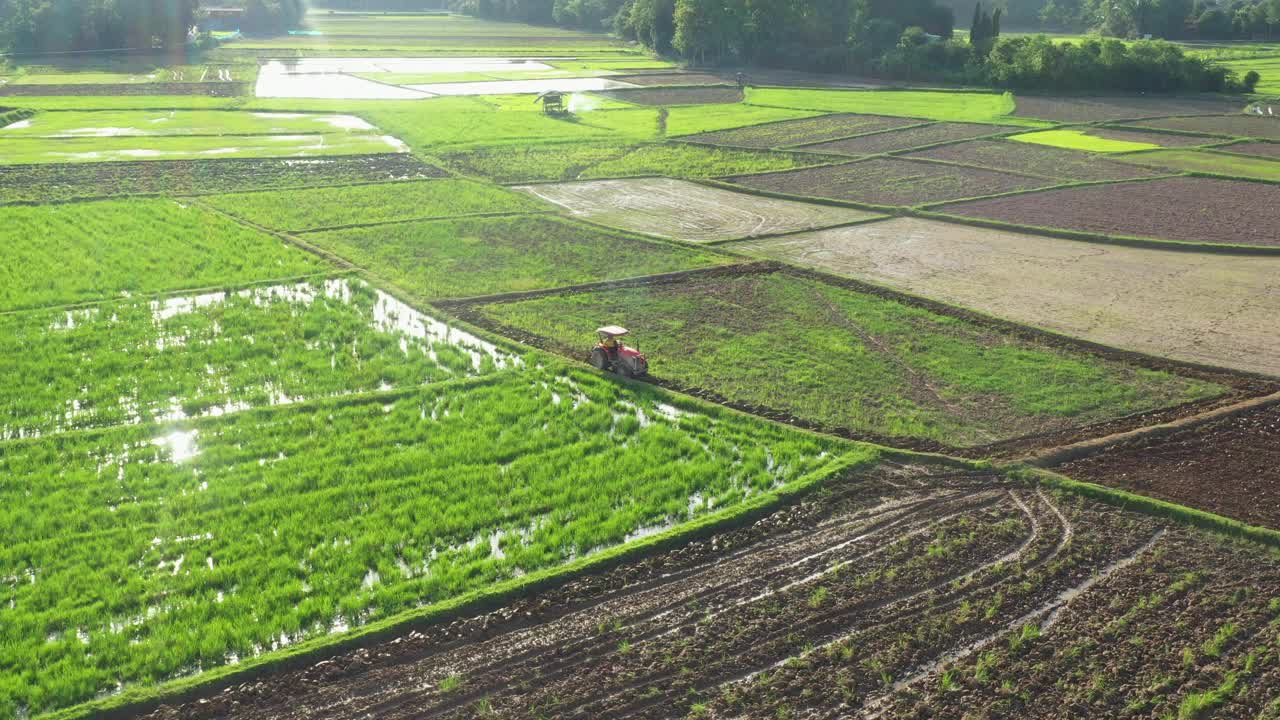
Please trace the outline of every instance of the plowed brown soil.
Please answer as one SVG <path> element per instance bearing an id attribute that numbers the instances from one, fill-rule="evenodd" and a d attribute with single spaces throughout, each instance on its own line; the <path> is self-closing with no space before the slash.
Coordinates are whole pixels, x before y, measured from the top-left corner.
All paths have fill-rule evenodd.
<path id="1" fill-rule="evenodd" d="M 230 192 L 444 177 L 447 173 L 405 154 L 381 154 L 377 155 L 298 159 L 241 159 L 115 162 L 0 166 L 0 202 L 46 202 L 91 197 L 158 194 L 196 195 Z"/>
<path id="2" fill-rule="evenodd" d="M 532 595 L 497 610 L 412 630 L 395 639 L 240 683 L 202 698 L 149 710 L 147 720 L 235 717 L 239 720 L 322 718 L 623 718 L 958 717 L 975 705 L 996 710 L 1011 702 L 1018 718 L 1112 717 L 1123 706 L 1146 702 L 1150 718 L 1175 710 L 1184 698 L 1249 662 L 1230 707 L 1250 716 L 1280 688 L 1275 649 L 1261 652 L 1272 639 L 1270 601 L 1280 589 L 1280 562 L 1248 547 L 1225 548 L 1207 536 L 1089 503 L 1003 483 L 999 478 L 890 464 L 832 484 L 825 492 L 755 523 Z"/>
<path id="3" fill-rule="evenodd" d="M 1244 106 L 1244 102 L 1207 94 L 1203 96 L 1169 97 L 1098 96 L 1072 96 L 1064 97 L 1021 95 L 1017 97 L 1015 115 L 1058 122 L 1088 122 L 1161 117 L 1175 115 L 1223 115 L 1239 112 Z"/>
<path id="4" fill-rule="evenodd" d="M 816 143 L 868 133 L 920 124 L 919 120 L 872 115 L 850 114 L 841 114 L 769 123 L 737 129 L 705 133 L 689 136 L 683 139 L 691 142 L 746 147 L 761 149 Z"/>
<path id="5" fill-rule="evenodd" d="M 1111 486 L 1220 514 L 1252 524 L 1280 529 L 1280 405 L 1267 408 L 1159 438 L 1135 440 L 1112 448 L 1101 454 L 1064 464 L 1056 469 L 1074 478 Z"/>
<path id="6" fill-rule="evenodd" d="M 1250 138 L 1260 138 L 1280 140 L 1280 118 L 1242 115 L 1234 115 L 1223 117 L 1176 117 L 1144 122 L 1139 125 L 1158 128 Z"/>
<path id="7" fill-rule="evenodd" d="M 1280 159 L 1280 143 L 1258 142 L 1245 142 L 1219 148 L 1221 151 L 1239 154 L 1259 156 Z"/>
<path id="8" fill-rule="evenodd" d="M 1104 234 L 1216 244 L 1280 246 L 1280 203 L 1276 203 L 1277 189 L 1273 184 L 1204 178 L 1179 177 L 1145 182 L 1079 187 L 946 205 L 936 208 L 941 212 L 978 218 L 987 218 L 1020 225 L 1073 230 Z"/>
<path id="9" fill-rule="evenodd" d="M 1154 176 L 1161 173 L 1155 170 L 1111 161 L 1085 152 L 1016 141 L 990 140 L 975 140 L 967 142 L 946 145 L 910 153 L 906 157 L 943 161 L 1010 172 L 1018 172 L 1071 181 L 1091 181 L 1129 179 Z"/>
<path id="10" fill-rule="evenodd" d="M 809 169 L 729 178 L 730 182 L 761 190 L 798 195 L 829 198 L 881 205 L 908 206 L 1040 188 L 1056 184 L 1053 180 L 998 171 L 888 158 L 874 158 L 866 161 Z"/>
<path id="11" fill-rule="evenodd" d="M 870 155 L 907 149 L 1016 131 L 1024 129 L 1010 126 L 944 122 L 926 126 L 883 132 L 804 147 L 806 151 L 854 155 Z"/>
<path id="12" fill-rule="evenodd" d="M 1111 127 L 1101 127 L 1087 130 L 1086 135 L 1121 141 L 1153 144 L 1163 147 L 1190 147 L 1221 142 L 1220 139 L 1209 136 L 1186 135 L 1175 133 L 1166 133 L 1125 128 Z"/>

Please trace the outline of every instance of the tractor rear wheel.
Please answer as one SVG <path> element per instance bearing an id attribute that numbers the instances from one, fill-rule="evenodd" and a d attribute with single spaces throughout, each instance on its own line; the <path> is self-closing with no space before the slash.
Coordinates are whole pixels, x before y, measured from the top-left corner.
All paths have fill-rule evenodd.
<path id="1" fill-rule="evenodd" d="M 608 369 L 609 363 L 605 353 L 601 348 L 596 348 L 592 350 L 589 360 L 590 364 L 597 369 L 603 371 Z"/>

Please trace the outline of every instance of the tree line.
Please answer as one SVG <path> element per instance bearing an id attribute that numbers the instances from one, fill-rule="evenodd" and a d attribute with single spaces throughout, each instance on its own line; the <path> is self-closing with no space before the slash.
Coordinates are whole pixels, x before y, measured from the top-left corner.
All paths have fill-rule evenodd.
<path id="1" fill-rule="evenodd" d="M 199 0 L 40 0 L 0 0 L 0 47 L 13 52 L 69 52 L 108 49 L 142 49 L 179 46 L 185 43 L 195 23 Z"/>

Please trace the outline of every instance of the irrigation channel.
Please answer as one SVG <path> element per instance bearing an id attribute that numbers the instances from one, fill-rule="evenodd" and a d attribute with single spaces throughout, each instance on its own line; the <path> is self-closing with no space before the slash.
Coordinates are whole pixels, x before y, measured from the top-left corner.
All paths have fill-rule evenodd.
<path id="1" fill-rule="evenodd" d="M 780 701 L 812 718 L 883 714 L 911 686 L 1031 625 L 1052 634 L 1067 604 L 1101 591 L 1163 542 L 1166 531 L 1158 521 L 1124 516 L 985 474 L 889 463 L 834 483 L 832 487 L 754 523 L 522 599 L 493 612 L 408 632 L 395 640 L 345 653 L 299 670 L 268 675 L 178 707 L 160 707 L 146 717 L 327 718 L 459 718 L 463 717 L 652 718 L 683 717 L 708 703 L 731 717 L 774 717 Z"/>

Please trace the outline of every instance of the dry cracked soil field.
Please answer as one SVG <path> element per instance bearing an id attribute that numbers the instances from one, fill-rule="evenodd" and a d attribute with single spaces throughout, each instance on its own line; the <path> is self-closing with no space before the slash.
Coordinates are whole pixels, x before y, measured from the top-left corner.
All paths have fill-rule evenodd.
<path id="1" fill-rule="evenodd" d="M 1280 565 L 1272 555 L 1194 531 L 979 473 L 887 463 L 832 483 L 818 494 L 757 521 L 515 601 L 491 612 L 464 617 L 296 669 L 235 685 L 202 700 L 154 709 L 146 719 L 209 718 L 673 718 L 678 717 L 803 718 L 1057 717 L 1166 717 L 1195 696 L 1230 683 L 1233 690 L 1212 702 L 1224 718 L 1250 716 L 1267 706 L 1280 669 L 1275 632 Z"/>

